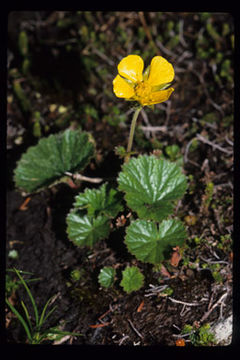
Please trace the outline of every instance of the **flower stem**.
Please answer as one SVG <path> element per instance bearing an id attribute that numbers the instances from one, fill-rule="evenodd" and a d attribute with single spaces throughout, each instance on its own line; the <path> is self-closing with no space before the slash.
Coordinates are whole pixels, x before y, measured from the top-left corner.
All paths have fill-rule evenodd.
<path id="1" fill-rule="evenodd" d="M 130 157 L 130 153 L 132 148 L 134 134 L 137 120 L 139 114 L 142 108 L 143 107 L 138 107 L 135 111 L 132 119 L 130 131 L 128 143 L 127 150 L 127 155 L 125 157 L 125 162 L 127 162 L 128 161 Z"/>

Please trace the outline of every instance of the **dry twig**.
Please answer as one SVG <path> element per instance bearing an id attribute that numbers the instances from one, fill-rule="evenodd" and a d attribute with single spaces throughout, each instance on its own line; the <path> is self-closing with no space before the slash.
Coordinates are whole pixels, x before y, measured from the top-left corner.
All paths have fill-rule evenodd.
<path id="1" fill-rule="evenodd" d="M 195 137 L 191 139 L 188 143 L 185 150 L 184 157 L 184 163 L 190 162 L 192 164 L 198 167 L 202 167 L 200 165 L 193 161 L 188 159 L 188 153 L 191 145 L 194 140 L 196 140 L 196 137 Z"/>
<path id="2" fill-rule="evenodd" d="M 224 148 L 223 148 L 217 144 L 216 144 L 202 136 L 203 135 L 197 134 L 196 136 L 197 140 L 202 141 L 202 142 L 207 144 L 213 147 L 213 149 L 218 149 L 218 150 L 223 152 L 227 154 L 232 154 L 233 152 L 232 150 L 228 150 Z"/>
<path id="3" fill-rule="evenodd" d="M 145 133 L 145 131 L 148 132 L 148 131 L 153 132 L 159 132 L 157 131 L 165 132 L 167 131 L 167 127 L 165 126 L 142 126 L 141 128 Z"/>
<path id="4" fill-rule="evenodd" d="M 143 339 L 143 337 L 140 333 L 135 327 L 130 319 L 127 319 L 132 328 L 138 336 L 142 339 Z"/>
<path id="5" fill-rule="evenodd" d="M 192 302 L 194 303 L 190 303 L 174 299 L 172 297 L 168 296 L 168 299 L 175 303 L 184 304 L 182 305 L 191 306 L 200 306 L 203 304 Z"/>
<path id="6" fill-rule="evenodd" d="M 122 344 L 125 340 L 129 338 L 129 336 L 128 335 L 124 335 L 124 333 L 122 338 L 119 342 L 119 346 L 122 345 Z"/>
<path id="7" fill-rule="evenodd" d="M 155 286 L 151 284 L 150 285 L 150 289 L 148 289 L 145 291 L 149 293 L 143 296 L 148 297 L 157 295 L 163 291 L 169 286 L 167 285 L 165 285 Z"/>
<path id="8" fill-rule="evenodd" d="M 69 172 L 65 172 L 65 175 L 69 176 L 70 177 L 71 177 L 76 180 L 85 181 L 93 183 L 99 183 L 103 181 L 103 179 L 101 178 L 92 178 L 79 174 L 73 174 Z"/>
<path id="9" fill-rule="evenodd" d="M 204 322 L 212 312 L 217 306 L 222 305 L 224 299 L 227 297 L 228 293 L 227 291 L 226 293 L 224 293 L 214 305 L 204 314 L 200 320 L 200 322 Z"/>
<path id="10" fill-rule="evenodd" d="M 142 24 L 147 37 L 148 37 L 150 43 L 157 55 L 161 55 L 161 54 L 154 41 L 153 40 L 152 36 L 145 19 L 144 14 L 141 10 L 138 14 L 139 14 L 139 17 Z"/>

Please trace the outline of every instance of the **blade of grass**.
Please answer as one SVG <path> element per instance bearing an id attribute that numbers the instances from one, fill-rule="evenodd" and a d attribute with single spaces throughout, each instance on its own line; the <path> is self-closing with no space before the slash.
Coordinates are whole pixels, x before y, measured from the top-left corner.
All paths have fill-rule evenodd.
<path id="1" fill-rule="evenodd" d="M 17 317 L 20 322 L 24 328 L 27 335 L 27 337 L 30 343 L 31 343 L 32 339 L 31 333 L 26 322 L 20 314 L 13 305 L 9 302 L 7 298 L 5 299 L 7 304 L 11 310 Z"/>
<path id="2" fill-rule="evenodd" d="M 43 324 L 51 314 L 56 310 L 57 306 L 54 306 L 47 314 L 43 321 Z"/>
<path id="3" fill-rule="evenodd" d="M 24 310 L 27 321 L 31 330 L 32 333 L 32 326 L 28 310 L 26 306 L 22 300 L 21 299 L 21 304 Z"/>
<path id="4" fill-rule="evenodd" d="M 46 311 L 49 304 L 55 296 L 55 295 L 51 297 L 46 303 L 42 311 L 39 322 L 39 327 L 43 326 L 42 325 L 50 315 L 50 314 L 54 313 L 53 312 L 56 308 L 56 306 L 47 313 L 46 317 L 44 317 Z"/>
<path id="5" fill-rule="evenodd" d="M 34 310 L 36 326 L 38 327 L 39 323 L 39 316 L 37 307 L 34 299 L 32 295 L 30 290 L 27 285 L 20 273 L 15 267 L 14 269 L 16 273 L 26 290 L 30 299 Z"/>
<path id="6" fill-rule="evenodd" d="M 29 275 L 35 275 L 33 273 L 21 270 L 17 270 L 18 269 L 12 268 L 14 269 L 6 269 L 7 272 L 12 272 L 16 273 L 16 270 L 19 272 L 19 273 Z"/>

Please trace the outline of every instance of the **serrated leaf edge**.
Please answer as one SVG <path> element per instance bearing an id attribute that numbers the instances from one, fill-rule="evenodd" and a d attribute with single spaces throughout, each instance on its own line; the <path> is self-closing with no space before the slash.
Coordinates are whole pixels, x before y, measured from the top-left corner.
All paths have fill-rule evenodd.
<path id="1" fill-rule="evenodd" d="M 187 232 L 185 227 L 181 220 L 177 219 L 165 219 L 163 220 L 159 223 L 153 220 L 150 220 L 142 219 L 139 218 L 135 220 L 132 220 L 128 227 L 127 226 L 124 238 L 124 243 L 127 248 L 128 252 L 134 256 L 137 260 L 143 263 L 153 264 L 154 265 L 158 264 L 159 263 L 155 263 L 147 261 L 142 260 L 136 257 L 136 255 L 134 255 L 130 249 L 128 244 L 126 241 L 127 234 L 127 230 L 131 225 L 132 224 L 139 221 L 144 221 L 154 223 L 157 227 L 158 232 L 159 232 L 159 228 L 160 226 L 163 222 L 167 222 L 171 220 L 173 220 L 182 224 L 185 232 L 185 239 L 187 236 Z M 164 258 L 159 262 L 160 264 L 164 259 Z"/>
<path id="2" fill-rule="evenodd" d="M 128 192 L 120 188 L 120 186 L 119 181 L 118 183 L 120 173 L 124 172 L 124 167 L 125 167 L 129 164 L 127 163 L 123 163 L 121 166 L 121 170 L 118 175 L 117 180 L 118 186 L 118 190 L 122 192 L 124 194 L 123 196 L 125 201 L 127 205 L 132 211 L 138 215 L 137 211 L 132 209 L 128 204 L 128 202 L 127 198 Z M 185 180 L 184 183 L 185 189 L 183 194 L 181 197 L 177 197 L 176 200 L 165 200 L 168 202 L 172 204 L 174 208 L 174 201 L 178 200 L 183 197 L 187 190 L 187 179 L 186 177 L 181 170 L 181 167 L 174 162 L 170 162 L 169 160 L 163 159 L 172 164 L 174 164 L 180 169 L 181 173 L 181 174 L 185 176 Z M 134 158 L 134 159 L 138 159 L 142 157 L 146 157 L 144 158 L 151 157 L 156 158 L 154 155 L 150 155 L 144 154 L 143 155 L 139 155 L 139 156 Z M 152 221 L 156 221 L 156 220 L 148 217 L 140 217 L 138 216 L 139 218 L 140 219 Z M 157 221 L 159 223 L 165 219 L 163 218 L 159 221 Z M 166 218 L 170 216 L 172 214 L 170 213 L 169 213 Z M 130 160 L 133 159 L 132 157 Z"/>
<path id="3" fill-rule="evenodd" d="M 116 273 L 116 269 L 112 268 L 114 267 L 108 266 L 104 266 L 100 271 L 98 276 L 98 280 L 99 284 L 105 288 L 108 288 L 112 286 L 114 282 L 114 280 Z M 103 284 L 100 279 L 100 277 L 102 273 L 104 270 L 105 269 L 112 269 L 113 271 L 113 276 L 111 276 L 111 278 L 112 280 L 110 285 L 108 286 L 103 285 Z"/>
<path id="4" fill-rule="evenodd" d="M 127 266 L 122 272 L 122 279 L 120 283 L 120 285 L 126 293 L 130 294 L 132 292 L 137 291 L 143 286 L 145 277 L 144 276 L 141 272 L 139 268 L 136 266 Z M 128 270 L 126 269 L 131 269 L 133 268 L 138 270 L 138 275 L 140 275 L 139 280 L 140 278 L 141 285 L 136 289 L 129 291 L 127 291 L 124 287 L 124 285 L 122 285 L 122 281 L 124 281 L 124 271 Z"/>
<path id="5" fill-rule="evenodd" d="M 94 219 L 96 220 L 99 218 L 105 218 L 106 220 L 106 225 L 108 222 L 109 229 L 108 233 L 106 236 L 102 237 L 99 238 L 95 243 L 91 245 L 85 244 L 81 245 L 75 240 L 70 237 L 69 230 L 68 231 L 69 226 L 67 222 L 67 219 L 70 214 L 74 213 L 76 214 L 77 212 L 75 208 L 72 208 L 69 212 L 66 217 L 67 228 L 66 231 L 68 238 L 72 243 L 78 247 L 87 247 L 91 248 L 98 242 L 104 240 L 108 237 L 111 230 L 110 225 L 110 220 L 107 216 L 103 215 L 100 215 L 96 217 L 95 216 L 91 216 L 86 214 L 81 217 L 87 217 L 90 221 Z"/>
<path id="6" fill-rule="evenodd" d="M 54 181 L 48 185 L 45 185 L 40 187 L 35 190 L 30 192 L 26 192 L 26 190 L 16 185 L 16 171 L 18 167 L 23 155 L 27 153 L 29 149 L 34 148 L 37 146 L 42 139 L 46 139 L 50 137 L 51 136 L 57 136 L 62 134 L 69 129 L 65 129 L 65 130 L 56 134 L 50 134 L 50 135 L 46 137 L 42 137 L 38 142 L 38 143 L 27 148 L 27 150 L 21 154 L 20 158 L 16 163 L 16 165 L 13 171 L 13 179 L 15 186 L 15 190 L 22 193 L 23 196 L 27 196 L 31 194 L 36 194 L 46 189 L 51 188 L 54 186 L 58 185 L 60 183 L 64 183 L 67 181 L 68 177 L 64 175 Z M 87 165 L 86 165 L 87 167 L 92 158 L 94 158 L 96 151 L 96 143 L 93 137 L 89 132 L 85 131 L 78 130 L 74 130 L 74 131 L 78 131 L 79 133 L 83 133 L 87 134 L 88 138 L 88 140 L 93 146 L 93 154 L 89 156 L 89 161 Z M 85 169 L 83 167 L 82 171 Z"/>

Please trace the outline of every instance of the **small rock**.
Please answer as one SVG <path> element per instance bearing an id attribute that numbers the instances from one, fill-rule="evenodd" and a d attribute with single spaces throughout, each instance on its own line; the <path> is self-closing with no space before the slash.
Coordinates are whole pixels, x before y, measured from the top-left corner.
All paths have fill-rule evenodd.
<path id="1" fill-rule="evenodd" d="M 232 326 L 233 317 L 231 314 L 229 317 L 224 320 L 217 323 L 214 326 L 213 325 L 211 330 L 215 336 L 215 337 L 217 341 L 217 345 L 230 345 L 230 344 L 232 340 L 232 330 L 233 324 Z"/>

